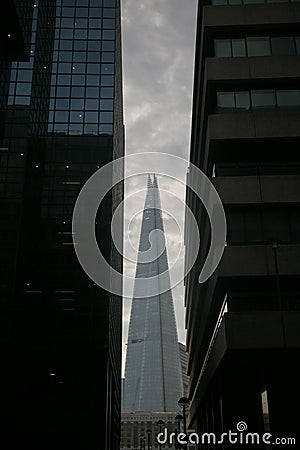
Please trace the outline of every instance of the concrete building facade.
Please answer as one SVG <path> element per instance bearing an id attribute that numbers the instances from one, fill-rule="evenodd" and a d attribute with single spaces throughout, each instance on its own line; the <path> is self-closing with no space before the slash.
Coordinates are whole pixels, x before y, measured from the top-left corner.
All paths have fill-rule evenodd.
<path id="1" fill-rule="evenodd" d="M 210 225 L 204 208 L 191 192 L 187 192 L 187 202 L 197 218 L 201 234 L 202 244 L 196 265 L 186 279 L 188 373 L 190 377 L 188 395 L 191 401 L 188 423 L 200 432 L 229 432 L 240 421 L 246 422 L 249 431 L 261 433 L 268 430 L 274 436 L 295 436 L 297 432 L 297 413 L 300 397 L 299 380 L 300 316 L 299 266 L 300 246 L 300 160 L 298 151 L 300 138 L 300 72 L 299 43 L 300 5 L 295 2 L 223 1 L 199 2 L 196 48 L 192 128 L 190 161 L 204 172 L 216 187 L 224 206 L 227 219 L 227 242 L 222 260 L 214 274 L 202 285 L 198 284 L 198 275 L 206 257 L 210 241 Z M 187 253 L 193 244 L 186 223 Z"/>

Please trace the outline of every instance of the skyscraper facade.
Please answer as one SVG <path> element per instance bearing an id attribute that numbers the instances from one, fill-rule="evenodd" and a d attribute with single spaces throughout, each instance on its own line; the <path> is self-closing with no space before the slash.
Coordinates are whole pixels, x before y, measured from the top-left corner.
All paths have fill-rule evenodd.
<path id="1" fill-rule="evenodd" d="M 198 221 L 202 240 L 197 263 L 186 279 L 188 373 L 190 378 L 188 395 L 191 401 L 188 421 L 200 432 L 226 433 L 240 421 L 246 422 L 249 431 L 260 433 L 269 432 L 274 436 L 294 437 L 298 429 L 297 420 L 300 396 L 299 383 L 299 357 L 300 293 L 299 289 L 300 223 L 300 162 L 298 149 L 300 136 L 299 43 L 300 3 L 266 0 L 213 0 L 199 3 L 196 48 L 192 128 L 190 160 L 210 178 L 222 200 L 227 218 L 227 243 L 222 260 L 214 274 L 203 284 L 198 284 L 198 276 L 205 260 L 210 243 L 210 224 L 204 208 L 191 192 L 187 192 L 187 202 Z M 193 244 L 188 225 L 186 231 L 187 256 Z"/>
<path id="2" fill-rule="evenodd" d="M 0 275 L 1 305 L 0 315 L 1 327 L 0 345 L 6 370 L 1 372 L 0 388 L 3 401 L 2 433 L 1 440 L 10 442 L 11 448 L 46 448 L 115 449 L 119 448 L 120 422 L 121 300 L 96 286 L 83 271 L 75 255 L 71 224 L 73 208 L 80 189 L 96 169 L 124 154 L 123 131 L 120 11 L 119 0 L 48 0 L 44 1 L 10 2 L 17 14 L 22 33 L 8 32 L 6 38 L 11 41 L 23 38 L 24 53 L 9 58 L 4 54 L 1 66 L 1 118 L 0 138 L 1 208 L 1 271 Z M 105 199 L 99 209 L 95 226 L 99 245 L 106 258 L 116 268 L 122 272 L 122 259 L 111 243 L 110 223 L 113 212 L 123 197 L 122 186 L 118 186 Z"/>
<path id="3" fill-rule="evenodd" d="M 169 278 L 166 292 L 154 296 L 142 298 L 133 297 L 128 338 L 125 374 L 124 411 L 131 412 L 140 411 L 171 412 L 177 410 L 177 402 L 182 394 L 182 378 L 173 301 Z M 144 207 L 139 247 L 139 253 L 136 272 L 136 278 L 150 278 L 168 270 L 168 264 L 167 253 L 165 245 L 164 230 L 157 179 L 154 174 L 152 179 L 149 175 L 147 193 Z M 161 230 L 163 235 L 163 251 L 159 255 L 157 236 L 152 236 L 154 249 L 157 253 L 152 262 L 141 262 L 142 254 L 150 248 L 149 236 L 153 230 Z"/>

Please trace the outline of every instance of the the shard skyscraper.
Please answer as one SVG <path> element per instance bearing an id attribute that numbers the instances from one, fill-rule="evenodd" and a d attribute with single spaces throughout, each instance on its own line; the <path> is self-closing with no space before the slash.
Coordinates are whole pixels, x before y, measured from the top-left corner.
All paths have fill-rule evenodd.
<path id="1" fill-rule="evenodd" d="M 137 298 L 133 295 L 131 314 L 128 337 L 126 365 L 125 374 L 124 411 L 176 411 L 178 398 L 182 395 L 182 377 L 173 300 L 169 277 L 169 289 L 165 292 L 155 296 L 143 298 Z M 159 191 L 156 177 L 148 175 L 148 186 L 143 215 L 139 247 L 139 254 L 136 271 L 136 278 L 148 278 L 169 270 L 162 217 Z M 141 262 L 143 253 L 150 248 L 149 235 L 154 230 L 162 230 L 164 252 L 159 253 L 158 249 L 162 242 L 158 242 L 156 234 L 152 234 L 154 248 L 157 248 L 157 257 L 151 262 Z"/>

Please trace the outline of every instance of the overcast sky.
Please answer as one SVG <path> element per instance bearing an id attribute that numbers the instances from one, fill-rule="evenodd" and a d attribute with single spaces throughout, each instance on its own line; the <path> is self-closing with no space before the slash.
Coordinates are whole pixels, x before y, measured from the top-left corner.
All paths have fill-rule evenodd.
<path id="1" fill-rule="evenodd" d="M 196 0 L 122 0 L 122 9 L 124 101 L 126 138 L 126 154 L 151 151 L 169 153 L 188 159 L 189 152 L 191 111 L 193 76 L 196 11 Z M 170 200 L 170 196 L 162 191 L 169 191 L 176 197 L 184 199 L 185 191 L 183 184 L 164 177 L 158 177 L 162 200 L 162 208 L 169 212 L 164 214 L 169 262 L 171 266 L 178 255 L 183 236 L 183 209 L 178 211 L 178 202 Z M 146 185 L 146 176 L 139 176 L 127 183 L 126 193 L 134 196 L 125 206 L 126 225 L 130 222 L 130 233 L 125 233 L 126 245 L 128 238 L 137 249 L 141 215 L 136 212 L 143 207 Z M 184 291 L 182 283 L 174 289 L 173 293 L 179 340 L 185 342 L 184 317 Z M 130 299 L 124 300 L 123 340 L 123 351 L 125 357 L 130 309 Z M 134 275 L 135 267 L 134 263 L 125 263 L 125 274 Z M 184 181 L 186 174 L 179 169 L 177 178 Z M 170 215 L 176 211 L 178 226 Z M 130 249 L 126 255 L 135 256 Z M 183 266 L 183 258 L 181 258 L 181 269 Z"/>

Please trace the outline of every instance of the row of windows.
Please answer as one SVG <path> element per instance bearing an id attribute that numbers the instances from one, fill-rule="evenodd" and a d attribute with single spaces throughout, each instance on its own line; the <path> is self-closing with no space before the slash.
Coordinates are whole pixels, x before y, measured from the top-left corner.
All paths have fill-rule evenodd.
<path id="1" fill-rule="evenodd" d="M 300 1 L 300 0 L 212 0 L 212 5 L 228 5 L 251 4 L 260 4 L 279 3 L 295 3 Z"/>
<path id="2" fill-rule="evenodd" d="M 91 134 L 95 135 L 102 134 L 113 134 L 113 124 L 84 124 L 86 125 L 76 123 L 72 124 L 63 123 L 57 123 L 53 124 L 48 124 L 48 133 L 60 133 L 74 135 Z"/>
<path id="3" fill-rule="evenodd" d="M 265 36 L 261 37 L 252 37 L 232 39 L 220 39 L 214 41 L 215 53 L 215 57 L 228 57 L 259 56 L 282 55 L 300 55 L 300 36 L 293 37 L 295 36 L 274 37 Z"/>
<path id="4" fill-rule="evenodd" d="M 68 110 L 68 109 L 81 111 L 86 110 L 99 110 L 104 111 L 102 110 L 113 111 L 113 100 L 108 99 L 104 99 L 100 100 L 100 102 L 98 98 L 93 98 L 89 99 L 74 99 L 55 99 L 57 100 L 51 99 L 50 104 L 50 110 Z"/>
<path id="5" fill-rule="evenodd" d="M 67 39 L 54 39 L 54 50 L 58 50 L 59 47 L 62 50 L 72 50 L 74 47 L 74 50 L 86 50 L 88 44 L 87 39 L 92 40 L 115 40 L 115 30 L 109 29 L 101 29 L 97 30 L 90 30 L 88 38 L 79 38 L 74 40 L 69 38 Z"/>
<path id="6" fill-rule="evenodd" d="M 227 212 L 228 226 L 228 239 L 230 244 L 235 244 L 249 242 L 257 243 L 280 242 L 287 242 L 300 243 L 300 215 L 299 211 L 287 210 L 278 210 L 277 209 L 260 211 L 254 210 L 237 211 L 233 210 Z"/>
<path id="7" fill-rule="evenodd" d="M 101 18 L 102 16 L 102 8 L 98 7 L 92 7 L 88 8 L 84 7 L 57 7 L 56 10 L 56 15 L 59 19 L 61 17 L 82 18 L 86 17 L 95 18 Z M 107 4 L 103 6 L 113 6 L 115 5 L 111 5 Z"/>
<path id="8" fill-rule="evenodd" d="M 66 123 L 70 122 L 79 123 L 87 122 L 92 123 L 99 123 L 99 119 L 101 123 L 113 123 L 113 112 L 105 111 L 98 113 L 98 111 L 84 111 L 86 112 L 78 111 L 71 111 L 69 114 L 69 111 L 56 111 L 54 114 L 54 111 L 49 111 L 49 122 L 59 122 Z"/>
<path id="9" fill-rule="evenodd" d="M 300 106 L 300 90 L 287 90 L 264 89 L 260 90 L 241 91 L 223 92 L 217 92 L 217 103 L 219 108 L 238 108 L 247 109 L 254 108 L 295 107 Z"/>
<path id="10" fill-rule="evenodd" d="M 92 37 L 96 32 L 101 30 L 101 28 L 106 29 L 115 29 L 115 18 L 104 18 L 102 19 L 90 19 L 87 27 L 83 28 L 79 28 L 79 26 L 74 24 L 73 28 L 65 28 L 57 29 L 57 36 L 54 37 L 60 37 L 60 39 L 73 39 L 71 38 L 80 39 L 87 39 L 85 38 L 94 39 L 98 37 Z M 75 25 L 75 30 L 74 28 Z"/>
<path id="11" fill-rule="evenodd" d="M 95 6 L 95 7 L 104 5 L 114 6 L 115 4 L 115 0 L 56 0 L 56 4 L 59 6 L 63 5 L 64 6 L 79 6 L 84 7 L 91 6 L 89 7 Z"/>
<path id="12" fill-rule="evenodd" d="M 78 63 L 74 64 L 68 63 L 59 63 L 57 67 L 55 66 L 53 72 L 57 72 L 61 74 L 65 73 L 66 74 L 96 74 L 105 73 L 110 74 L 114 73 L 114 63 L 86 63 L 88 64 L 82 63 Z M 56 79 L 55 81 L 51 84 L 55 84 Z M 113 57 L 113 54 L 110 55 Z"/>
<path id="13" fill-rule="evenodd" d="M 98 13 L 98 18 L 93 17 L 85 18 L 63 17 L 57 17 L 55 22 L 56 28 L 63 28 L 61 29 L 70 28 L 80 28 L 84 29 L 93 28 L 101 28 L 101 19 L 105 20 L 108 19 L 114 19 L 116 16 L 116 12 L 115 8 L 102 8 Z"/>

